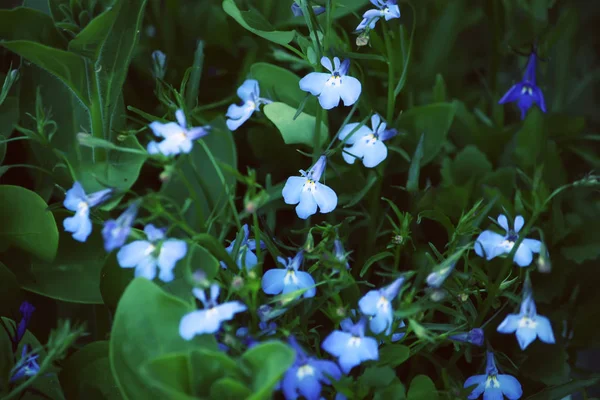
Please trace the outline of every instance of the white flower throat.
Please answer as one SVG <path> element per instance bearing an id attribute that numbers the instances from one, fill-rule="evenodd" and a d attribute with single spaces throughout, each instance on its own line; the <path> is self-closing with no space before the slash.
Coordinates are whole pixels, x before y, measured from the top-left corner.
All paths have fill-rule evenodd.
<path id="1" fill-rule="evenodd" d="M 492 387 L 493 388 L 498 388 L 500 387 L 500 383 L 497 378 L 496 375 L 491 375 L 493 376 L 488 376 L 486 382 L 485 387 L 488 388 Z"/>
<path id="2" fill-rule="evenodd" d="M 297 377 L 298 379 L 302 379 L 307 376 L 312 376 L 316 373 L 315 372 L 313 367 L 307 364 L 300 367 L 297 372 Z"/>
<path id="3" fill-rule="evenodd" d="M 342 83 L 342 78 L 339 72 L 335 71 L 329 79 L 327 80 L 326 85 L 331 86 L 341 85 Z"/>
<path id="4" fill-rule="evenodd" d="M 292 284 L 296 284 L 298 283 L 298 279 L 295 273 L 294 269 L 289 268 L 284 278 L 284 284 L 287 285 Z"/>
<path id="5" fill-rule="evenodd" d="M 312 179 L 308 178 L 303 186 L 303 191 L 315 192 L 316 190 L 316 181 Z"/>

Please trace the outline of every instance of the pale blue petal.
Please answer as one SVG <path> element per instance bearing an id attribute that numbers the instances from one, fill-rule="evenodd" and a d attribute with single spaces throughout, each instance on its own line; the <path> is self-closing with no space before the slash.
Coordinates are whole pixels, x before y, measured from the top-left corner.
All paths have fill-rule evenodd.
<path id="1" fill-rule="evenodd" d="M 322 387 L 318 380 L 315 376 L 305 376 L 299 383 L 298 388 L 301 395 L 303 395 L 306 400 L 319 400 L 321 392 Z"/>
<path id="2" fill-rule="evenodd" d="M 128 244 L 122 247 L 117 254 L 117 259 L 120 266 L 124 268 L 129 268 L 134 267 L 140 263 L 140 261 L 149 255 L 149 251 L 152 245 L 149 241 L 139 240 Z"/>
<path id="3" fill-rule="evenodd" d="M 112 193 L 112 189 L 105 189 L 98 191 L 91 194 L 87 196 L 87 201 L 88 205 L 90 208 L 98 205 L 108 199 L 111 193 Z"/>
<path id="4" fill-rule="evenodd" d="M 345 142 L 345 144 L 351 145 L 361 138 L 372 133 L 371 129 L 364 125 L 363 125 L 354 132 Z M 352 123 L 344 126 L 344 127 L 338 136 L 339 140 L 344 140 L 360 123 Z"/>
<path id="5" fill-rule="evenodd" d="M 184 131 L 181 126 L 174 122 L 170 122 L 165 124 L 158 122 L 152 122 L 149 126 L 150 128 L 156 136 L 166 138 L 184 133 Z"/>
<path id="6" fill-rule="evenodd" d="M 359 346 L 358 347 L 357 351 L 359 354 L 362 361 L 374 360 L 374 361 L 378 360 L 379 355 L 378 350 L 378 345 L 377 341 L 373 338 L 369 337 L 363 337 Z"/>
<path id="7" fill-rule="evenodd" d="M 508 399 L 512 400 L 516 400 L 520 398 L 523 394 L 522 388 L 520 383 L 515 377 L 508 375 L 503 374 L 499 374 L 497 377 L 501 390 Z"/>
<path id="8" fill-rule="evenodd" d="M 401 15 L 400 10 L 398 5 L 390 5 L 388 9 L 388 13 L 385 14 L 385 18 L 387 22 L 388 21 L 391 19 L 400 18 Z"/>
<path id="9" fill-rule="evenodd" d="M 535 329 L 525 327 L 517 328 L 516 335 L 517 339 L 520 346 L 523 351 L 535 340 L 537 335 Z"/>
<path id="10" fill-rule="evenodd" d="M 371 316 L 375 315 L 378 311 L 377 304 L 381 296 L 379 290 L 371 290 L 360 299 L 358 303 L 360 311 L 364 314 Z"/>
<path id="11" fill-rule="evenodd" d="M 345 106 L 351 106 L 357 101 L 360 96 L 362 89 L 362 85 L 358 79 L 348 76 L 343 77 L 338 89 L 339 95 L 343 101 Z"/>
<path id="12" fill-rule="evenodd" d="M 368 168 L 373 168 L 380 164 L 384 160 L 386 159 L 388 153 L 386 145 L 380 140 L 376 140 L 372 145 L 365 146 L 364 151 L 363 165 Z"/>
<path id="13" fill-rule="evenodd" d="M 369 326 L 372 332 L 376 334 L 379 334 L 385 331 L 387 336 L 391 333 L 391 329 L 393 320 L 392 310 L 390 306 L 387 311 L 383 310 L 379 310 L 375 315 L 370 321 Z"/>
<path id="14" fill-rule="evenodd" d="M 81 202 L 86 202 L 87 198 L 86 194 L 82 186 L 79 182 L 74 182 L 73 187 L 66 192 L 66 196 L 63 204 L 65 208 L 71 211 L 77 211 L 78 207 Z"/>
<path id="15" fill-rule="evenodd" d="M 495 388 L 491 387 L 486 389 L 484 392 L 483 400 L 503 400 L 503 396 L 502 391 L 500 388 Z"/>
<path id="16" fill-rule="evenodd" d="M 154 242 L 162 239 L 165 237 L 164 230 L 162 229 L 156 228 L 153 224 L 149 224 L 145 226 L 144 231 L 147 237 L 150 242 Z"/>
<path id="17" fill-rule="evenodd" d="M 477 238 L 474 246 L 476 254 L 482 257 L 486 257 L 488 261 L 495 257 L 499 254 L 498 250 L 501 243 L 506 239 L 501 235 L 492 231 L 483 231 Z"/>
<path id="18" fill-rule="evenodd" d="M 254 101 L 260 94 L 259 84 L 257 80 L 252 79 L 248 79 L 237 89 L 237 93 L 238 97 L 244 101 Z"/>
<path id="19" fill-rule="evenodd" d="M 322 379 L 326 384 L 330 384 L 330 378 L 336 381 L 340 379 L 342 374 L 340 369 L 337 364 L 331 361 L 323 360 L 315 360 L 311 362 L 312 366 L 317 369 L 322 373 Z"/>
<path id="20" fill-rule="evenodd" d="M 535 316 L 535 322 L 537 323 L 536 332 L 537 330 L 537 335 L 542 342 L 550 344 L 555 344 L 555 339 L 551 324 L 548 318 L 540 315 Z"/>
<path id="21" fill-rule="evenodd" d="M 243 312 L 247 310 L 247 307 L 242 303 L 238 301 L 231 301 L 217 306 L 216 305 L 215 309 L 219 318 L 221 322 L 231 320 L 237 312 L 238 313 Z"/>
<path id="22" fill-rule="evenodd" d="M 158 146 L 158 142 L 154 141 L 150 141 L 147 146 L 147 152 L 151 155 L 155 155 L 160 153 L 159 147 Z"/>
<path id="23" fill-rule="evenodd" d="M 352 328 L 354 325 L 351 319 L 349 318 L 345 318 L 340 322 L 340 326 L 343 332 L 349 332 Z M 352 310 L 353 314 L 355 313 L 355 310 Z"/>
<path id="24" fill-rule="evenodd" d="M 370 9 L 372 10 L 367 10 L 367 11 L 363 13 L 363 18 L 368 19 L 379 17 L 381 16 L 381 12 L 380 10 Z"/>
<path id="25" fill-rule="evenodd" d="M 320 212 L 324 214 L 332 211 L 336 208 L 338 200 L 337 195 L 332 189 L 325 185 L 317 182 L 315 184 L 315 188 L 312 192 L 313 199 L 319 207 Z"/>
<path id="26" fill-rule="evenodd" d="M 244 264 L 246 269 L 246 270 L 250 270 L 255 267 L 258 262 L 258 258 L 257 257 L 253 252 L 248 249 L 246 249 L 246 250 L 243 254 L 243 266 Z M 239 265 L 241 269 L 242 265 Z"/>
<path id="27" fill-rule="evenodd" d="M 283 291 L 284 285 L 284 280 L 287 270 L 283 269 L 272 269 L 265 272 L 262 278 L 261 284 L 263 291 L 267 294 L 271 295 L 275 295 L 279 294 Z"/>
<path id="28" fill-rule="evenodd" d="M 194 127 L 190 129 L 187 133 L 187 136 L 190 141 L 193 141 L 205 136 L 209 134 L 212 127 L 208 126 L 204 126 L 206 127 Z"/>
<path id="29" fill-rule="evenodd" d="M 361 31 L 365 29 L 366 29 L 367 25 L 369 20 L 365 18 L 363 18 L 359 24 L 355 29 L 356 32 Z"/>
<path id="30" fill-rule="evenodd" d="M 321 64 L 324 68 L 333 73 L 334 69 L 331 61 L 328 57 L 323 56 L 320 61 Z M 339 61 L 338 62 L 339 64 Z"/>
<path id="31" fill-rule="evenodd" d="M 541 241 L 534 239 L 523 239 L 521 245 L 524 246 L 528 247 L 533 253 L 539 253 L 541 250 Z"/>
<path id="32" fill-rule="evenodd" d="M 191 340 L 195 335 L 207 333 L 214 333 L 220 328 L 220 321 L 216 318 L 208 318 L 206 310 L 197 310 L 199 311 L 194 311 L 185 315 L 180 322 L 179 331 L 181 337 L 186 340 Z"/>
<path id="33" fill-rule="evenodd" d="M 92 225 L 91 221 L 89 217 L 89 210 L 78 212 L 72 217 L 68 217 L 63 220 L 63 224 L 65 231 L 72 233 L 72 238 L 80 242 L 85 242 L 91 233 L 92 231 Z"/>
<path id="34" fill-rule="evenodd" d="M 326 83 L 331 76 L 331 74 L 327 73 L 322 73 L 312 72 L 307 75 L 300 80 L 299 85 L 300 89 L 311 93 L 316 96 L 320 95 L 325 87 Z"/>
<path id="35" fill-rule="evenodd" d="M 175 112 L 175 116 L 178 123 L 183 129 L 186 129 L 187 127 L 186 118 L 184 113 L 183 110 L 179 109 Z"/>
<path id="36" fill-rule="evenodd" d="M 292 176 L 288 178 L 284 187 L 282 191 L 282 195 L 285 203 L 291 205 L 298 204 L 300 201 L 303 187 L 307 180 L 305 177 Z"/>
<path id="37" fill-rule="evenodd" d="M 297 216 L 302 219 L 306 219 L 317 212 L 317 203 L 313 195 L 310 191 L 301 191 L 300 200 L 296 208 Z"/>
<path id="38" fill-rule="evenodd" d="M 514 262 L 521 267 L 525 267 L 530 265 L 533 259 L 533 254 L 529 247 L 521 243 L 514 256 Z"/>
<path id="39" fill-rule="evenodd" d="M 507 334 L 514 333 L 518 328 L 519 322 L 521 318 L 521 315 L 515 314 L 510 314 L 498 325 L 497 330 L 498 332 Z"/>
<path id="40" fill-rule="evenodd" d="M 316 292 L 315 281 L 309 273 L 302 271 L 295 272 L 298 282 L 299 280 L 298 287 L 301 289 L 309 289 L 304 292 L 303 297 L 306 298 L 311 298 L 315 296 Z"/>
<path id="41" fill-rule="evenodd" d="M 471 386 L 477 385 L 468 397 L 470 399 L 476 399 L 484 392 L 485 388 L 485 382 L 487 379 L 487 375 L 476 375 L 468 378 L 465 382 L 463 386 L 465 389 Z"/>
<path id="42" fill-rule="evenodd" d="M 206 295 L 204 291 L 204 290 L 197 288 L 193 288 L 192 291 L 193 295 L 199 300 L 200 300 L 205 307 L 207 306 L 207 302 Z"/>
<path id="43" fill-rule="evenodd" d="M 520 215 L 516 217 L 514 221 L 514 231 L 517 233 L 521 230 L 524 225 L 524 218 Z"/>
<path id="44" fill-rule="evenodd" d="M 324 350 L 330 354 L 335 357 L 339 357 L 346 353 L 347 353 L 347 346 L 348 342 L 353 336 L 349 333 L 336 330 L 329 334 L 322 343 L 321 346 Z"/>
<path id="45" fill-rule="evenodd" d="M 183 258 L 184 258 L 187 252 L 187 244 L 184 240 L 170 239 L 162 243 L 158 259 L 158 265 L 161 271 L 159 278 L 165 282 L 169 282 L 173 279 L 173 275 L 172 271 L 175 267 L 176 263 Z"/>
<path id="46" fill-rule="evenodd" d="M 497 220 L 500 226 L 508 233 L 509 231 L 508 219 L 507 218 L 505 215 L 501 214 L 498 218 Z"/>
<path id="47" fill-rule="evenodd" d="M 322 89 L 321 93 L 318 98 L 320 104 L 322 108 L 328 110 L 333 108 L 339 105 L 340 97 L 340 91 L 341 85 L 336 85 L 333 84 L 329 85 L 325 85 Z"/>
<path id="48" fill-rule="evenodd" d="M 255 110 L 253 107 L 243 106 L 242 107 L 232 104 L 229 108 L 226 116 L 230 118 L 226 122 L 227 127 L 232 131 L 236 130 L 244 123 L 250 118 Z"/>
<path id="49" fill-rule="evenodd" d="M 156 261 L 152 256 L 148 256 L 139 261 L 135 269 L 134 276 L 137 277 L 141 277 L 145 278 L 149 280 L 153 280 L 156 276 Z"/>

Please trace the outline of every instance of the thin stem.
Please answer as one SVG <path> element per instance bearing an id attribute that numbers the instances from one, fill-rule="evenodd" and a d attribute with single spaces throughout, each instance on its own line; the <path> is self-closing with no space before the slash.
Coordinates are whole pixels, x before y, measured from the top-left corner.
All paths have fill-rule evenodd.
<path id="1" fill-rule="evenodd" d="M 394 80 L 394 57 L 393 50 L 387 24 L 383 23 L 383 28 L 384 38 L 386 49 L 387 54 L 388 70 L 388 84 L 387 105 L 387 109 L 386 118 L 389 124 L 393 119 L 395 107 Z"/>
<path id="2" fill-rule="evenodd" d="M 198 218 L 202 221 L 203 230 L 205 227 L 204 213 L 201 206 L 202 204 L 189 180 L 187 178 L 184 172 L 179 168 L 181 167 L 176 167 L 175 170 L 177 174 L 183 183 L 186 187 L 191 197 L 193 198 L 196 210 L 198 214 Z"/>
<path id="3" fill-rule="evenodd" d="M 321 123 L 323 116 L 323 111 L 322 107 L 318 107 L 316 113 L 316 117 L 314 133 L 313 140 L 313 164 L 315 163 L 320 154 L 320 145 Z"/>
<path id="4" fill-rule="evenodd" d="M 296 54 L 296 55 L 304 60 L 306 60 L 306 58 L 304 54 L 300 51 L 292 46 L 288 44 L 283 44 L 284 47 L 289 50 Z"/>

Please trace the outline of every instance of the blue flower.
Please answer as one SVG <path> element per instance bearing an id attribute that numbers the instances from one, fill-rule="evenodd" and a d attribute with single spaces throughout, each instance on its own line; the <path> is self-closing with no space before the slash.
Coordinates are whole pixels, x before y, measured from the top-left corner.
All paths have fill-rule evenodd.
<path id="1" fill-rule="evenodd" d="M 537 337 L 544 343 L 555 344 L 555 339 L 551 325 L 548 318 L 537 314 L 535 304 L 531 294 L 528 294 L 522 301 L 519 314 L 509 314 L 497 328 L 497 332 L 510 334 L 516 332 L 517 339 L 522 350 L 525 350 Z"/>
<path id="2" fill-rule="evenodd" d="M 163 52 L 159 50 L 155 50 L 152 54 L 153 68 L 153 74 L 155 78 L 159 79 L 163 79 L 165 75 L 166 71 L 166 56 Z"/>
<path id="3" fill-rule="evenodd" d="M 338 362 L 343 372 L 347 374 L 354 367 L 365 361 L 372 360 L 378 360 L 378 346 L 377 342 L 374 338 L 365 336 L 365 330 L 366 320 L 362 318 L 354 325 L 350 319 L 345 319 L 340 325 L 344 331 L 335 330 L 322 342 L 321 347 L 330 354 L 338 358 Z"/>
<path id="4" fill-rule="evenodd" d="M 355 123 L 347 124 L 342 130 L 339 135 L 339 140 L 345 140 L 345 144 L 350 145 L 344 148 L 342 155 L 345 161 L 350 164 L 353 164 L 357 158 L 362 160 L 365 167 L 372 168 L 376 166 L 384 160 L 387 156 L 387 148 L 383 141 L 387 140 L 397 135 L 397 129 L 386 129 L 386 122 L 381 120 L 381 118 L 378 114 L 374 114 L 371 119 L 372 125 L 372 130 L 366 126 L 362 126 L 349 136 L 360 123 Z"/>
<path id="5" fill-rule="evenodd" d="M 522 388 L 517 379 L 510 375 L 503 374 L 499 374 L 495 364 L 493 352 L 487 351 L 487 358 L 486 374 L 473 376 L 467 379 L 464 384 L 464 388 L 468 388 L 472 386 L 477 385 L 468 397 L 468 399 L 477 399 L 483 392 L 484 396 L 484 400 L 502 400 L 504 396 L 511 400 L 516 400 L 521 398 L 522 394 Z"/>
<path id="6" fill-rule="evenodd" d="M 254 268 L 258 262 L 258 258 L 253 252 L 256 248 L 256 243 L 255 239 L 249 239 L 249 229 L 247 223 L 242 227 L 244 235 L 238 249 L 236 260 L 237 265 L 241 270 L 245 265 L 246 270 L 250 270 Z M 231 255 L 235 247 L 237 239 L 234 239 L 226 249 L 227 253 Z M 226 263 L 222 262 L 220 264 L 223 269 L 227 268 Z M 262 249 L 264 248 L 264 244 L 261 240 L 260 244 Z"/>
<path id="7" fill-rule="evenodd" d="M 347 255 L 343 247 L 342 243 L 339 239 L 335 239 L 334 242 L 334 254 L 336 259 L 349 270 L 350 268 Z"/>
<path id="8" fill-rule="evenodd" d="M 350 60 L 346 59 L 340 64 L 339 57 L 334 57 L 334 66 L 332 66 L 331 60 L 326 57 L 321 57 L 321 64 L 331 73 L 324 73 L 314 72 L 310 73 L 301 79 L 299 83 L 300 89 L 309 92 L 318 97 L 321 107 L 328 110 L 338 106 L 341 98 L 345 106 L 351 106 L 357 101 L 361 93 L 362 87 L 360 82 L 355 78 L 346 75 L 349 69 L 350 64 Z"/>
<path id="9" fill-rule="evenodd" d="M 182 153 L 190 153 L 192 149 L 194 141 L 208 134 L 211 128 L 209 126 L 201 127 L 187 127 L 185 113 L 181 110 L 177 110 L 175 114 L 177 122 L 162 123 L 155 121 L 149 125 L 155 136 L 165 138 L 160 142 L 151 141 L 148 145 L 147 150 L 149 154 L 161 154 L 165 156 L 170 156 Z"/>
<path id="10" fill-rule="evenodd" d="M 15 348 L 19 344 L 23 337 L 26 332 L 28 325 L 32 315 L 36 308 L 30 303 L 25 300 L 20 306 L 20 310 L 22 317 L 18 324 L 13 344 L 14 344 Z"/>
<path id="11" fill-rule="evenodd" d="M 11 372 L 10 383 L 14 382 L 24 377 L 30 377 L 36 375 L 40 371 L 40 367 L 37 361 L 39 354 L 32 353 L 28 355 L 28 346 L 26 343 L 22 348 L 21 359 L 16 363 Z"/>
<path id="12" fill-rule="evenodd" d="M 476 254 L 489 260 L 497 256 L 510 253 L 515 243 L 519 239 L 518 233 L 524 225 L 524 220 L 522 216 L 517 216 L 514 221 L 514 230 L 509 229 L 507 217 L 504 215 L 500 215 L 497 220 L 499 224 L 506 232 L 504 236 L 489 230 L 481 233 L 478 237 L 475 244 L 475 250 Z M 525 267 L 531 264 L 533 257 L 533 253 L 539 253 L 541 248 L 541 241 L 534 239 L 524 239 L 515 253 L 513 261 L 521 267 Z"/>
<path id="13" fill-rule="evenodd" d="M 379 8 L 366 11 L 363 15 L 363 19 L 357 27 L 355 31 L 362 31 L 369 27 L 370 29 L 374 29 L 377 22 L 380 18 L 385 18 L 386 22 L 391 19 L 400 18 L 401 15 L 399 7 L 397 4 L 397 0 L 370 0 L 372 4 Z"/>
<path id="14" fill-rule="evenodd" d="M 332 189 L 325 185 L 318 183 L 324 171 L 326 163 L 326 156 L 321 156 L 315 164 L 307 171 L 300 170 L 302 177 L 289 177 L 283 189 L 282 193 L 285 203 L 292 205 L 297 204 L 296 211 L 299 218 L 306 219 L 317 212 L 317 205 L 321 213 L 328 213 L 334 210 L 337 205 L 337 195 Z"/>
<path id="15" fill-rule="evenodd" d="M 291 10 L 294 16 L 299 17 L 299 16 L 303 16 L 303 12 L 300 6 L 294 1 L 291 6 Z M 317 15 L 323 14 L 326 10 L 326 8 L 322 6 L 312 6 L 314 14 Z"/>
<path id="16" fill-rule="evenodd" d="M 118 248 L 122 247 L 125 243 L 130 233 L 132 225 L 136 217 L 138 210 L 138 203 L 136 202 L 130 205 L 116 220 L 109 220 L 104 223 L 104 227 L 102 233 L 104 240 L 104 246 L 106 251 L 109 252 Z"/>
<path id="17" fill-rule="evenodd" d="M 400 277 L 387 287 L 377 290 L 371 290 L 359 300 L 359 310 L 365 315 L 372 316 L 370 323 L 370 328 L 376 335 L 384 331 L 387 336 L 392 332 L 393 316 L 393 310 L 391 302 L 395 299 L 404 281 L 404 277 Z"/>
<path id="18" fill-rule="evenodd" d="M 521 113 L 521 119 L 525 119 L 527 111 L 536 103 L 544 113 L 547 111 L 543 94 L 541 90 L 536 84 L 537 53 L 532 52 L 529 57 L 528 63 L 522 81 L 512 86 L 504 96 L 499 100 L 499 104 L 503 104 L 516 101 Z"/>
<path id="19" fill-rule="evenodd" d="M 294 364 L 284 374 L 281 387 L 286 400 L 296 400 L 299 396 L 303 396 L 307 400 L 319 400 L 321 395 L 322 388 L 322 384 L 330 385 L 330 377 L 338 381 L 341 377 L 341 372 L 338 366 L 332 361 L 321 360 L 307 355 L 293 336 L 289 336 L 289 343 L 296 352 L 296 356 Z"/>
<path id="20" fill-rule="evenodd" d="M 466 343 L 470 343 L 478 346 L 482 346 L 484 341 L 484 331 L 480 328 L 475 328 L 470 331 L 449 336 L 449 339 L 452 340 Z"/>
<path id="21" fill-rule="evenodd" d="M 236 313 L 246 311 L 247 307 L 239 301 L 232 301 L 218 305 L 217 300 L 219 295 L 220 289 L 218 285 L 214 284 L 210 286 L 210 299 L 207 299 L 203 290 L 195 288 L 193 291 L 194 296 L 202 302 L 204 309 L 191 312 L 187 314 L 182 318 L 179 328 L 180 336 L 186 340 L 191 340 L 195 335 L 204 334 L 214 334 L 219 330 L 222 323 L 232 319 Z"/>
<path id="22" fill-rule="evenodd" d="M 273 269 L 266 271 L 262 279 L 262 288 L 265 293 L 271 295 L 276 295 L 281 293 L 285 294 L 299 290 L 306 289 L 302 296 L 306 298 L 314 297 L 316 293 L 315 282 L 311 275 L 306 272 L 298 270 L 303 260 L 303 251 L 299 251 L 294 258 L 288 257 L 287 260 L 282 257 L 277 257 L 278 262 L 285 267 L 282 269 Z"/>
<path id="23" fill-rule="evenodd" d="M 436 288 L 440 288 L 446 279 L 451 273 L 455 267 L 455 263 L 453 263 L 447 267 L 439 269 L 440 270 L 435 270 L 428 275 L 426 279 L 426 282 L 429 287 Z"/>
<path id="24" fill-rule="evenodd" d="M 171 282 L 174 278 L 173 270 L 177 262 L 185 256 L 187 252 L 187 245 L 185 241 L 176 239 L 169 239 L 165 238 L 164 231 L 156 228 L 153 224 L 149 224 L 143 229 L 146 235 L 148 240 L 138 240 L 130 243 L 122 247 L 117 254 L 117 259 L 120 266 L 124 268 L 135 268 L 135 277 L 144 277 L 152 281 L 156 276 L 156 271 L 157 265 L 160 270 L 159 279 L 165 282 Z"/>
<path id="25" fill-rule="evenodd" d="M 79 182 L 75 182 L 72 188 L 68 190 L 63 204 L 66 209 L 76 212 L 74 216 L 65 218 L 63 224 L 65 231 L 73 233 L 71 237 L 80 242 L 85 242 L 92 231 L 92 223 L 89 216 L 90 208 L 98 205 L 107 200 L 112 192 L 112 189 L 106 189 L 95 192 L 89 195 L 86 194 L 82 186 Z"/>
<path id="26" fill-rule="evenodd" d="M 226 115 L 227 119 L 226 124 L 231 131 L 234 131 L 240 127 L 244 122 L 248 120 L 255 111 L 259 110 L 259 105 L 271 103 L 271 100 L 259 97 L 260 91 L 258 80 L 248 79 L 237 89 L 237 95 L 244 103 L 240 106 L 235 104 L 231 104 L 228 109 Z"/>
<path id="27" fill-rule="evenodd" d="M 391 342 L 396 342 L 402 339 L 406 334 L 406 332 L 395 332 L 397 333 L 393 333 L 391 337 Z M 404 321 L 400 321 L 400 322 L 397 329 L 401 329 L 406 327 L 406 326 Z"/>

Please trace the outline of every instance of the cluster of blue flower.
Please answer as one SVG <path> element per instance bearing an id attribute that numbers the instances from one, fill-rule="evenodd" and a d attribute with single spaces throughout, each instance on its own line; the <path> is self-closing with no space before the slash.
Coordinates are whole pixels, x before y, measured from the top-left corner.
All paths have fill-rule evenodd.
<path id="1" fill-rule="evenodd" d="M 367 292 L 359 301 L 353 318 L 347 318 L 322 341 L 321 348 L 337 359 L 337 364 L 308 355 L 291 335 L 288 342 L 296 350 L 296 363 L 285 373 L 280 387 L 287 399 L 294 399 L 301 395 L 308 399 L 320 399 L 322 384 L 330 384 L 330 379 L 337 379 L 365 361 L 379 359 L 379 342 L 367 333 L 390 336 L 392 342 L 403 338 L 404 321 L 395 321 L 393 304 L 407 280 L 401 275 L 388 286 Z M 136 200 L 115 220 L 106 221 L 102 231 L 106 251 L 118 250 L 117 259 L 122 268 L 135 268 L 135 276 L 150 279 L 157 277 L 166 283 L 174 279 L 173 271 L 177 263 L 186 256 L 188 248 L 185 240 L 165 238 L 165 231 L 149 224 L 144 227 L 147 240 L 136 240 L 126 244 L 136 217 L 140 203 Z M 317 97 L 322 108 L 328 110 L 338 106 L 341 100 L 345 106 L 351 106 L 359 99 L 362 89 L 361 83 L 349 74 L 350 60 L 322 57 L 321 64 L 328 72 L 311 72 L 299 81 L 300 89 Z M 320 182 L 326 168 L 327 156 L 322 155 L 309 169 L 287 179 L 282 193 L 285 204 L 296 205 L 297 217 L 305 219 L 318 212 L 329 213 L 335 210 L 338 200 L 334 190 Z M 374 168 L 387 158 L 387 148 L 384 142 L 398 134 L 395 129 L 389 129 L 380 116 L 376 114 L 371 117 L 371 128 L 358 123 L 350 123 L 342 128 L 337 138 L 344 144 L 343 158 L 349 165 L 360 159 L 365 167 Z M 507 216 L 499 215 L 497 222 L 506 231 L 504 235 L 489 230 L 483 231 L 475 241 L 474 248 L 476 254 L 489 260 L 512 252 L 515 244 L 519 243 L 513 261 L 521 267 L 531 265 L 533 254 L 545 251 L 540 240 L 526 238 L 519 240 L 519 233 L 525 224 L 522 216 L 515 217 L 513 230 L 509 227 Z M 205 308 L 185 315 L 179 324 L 180 336 L 187 341 L 200 334 L 218 334 L 222 324 L 248 308 L 238 300 L 218 304 L 219 286 L 213 282 L 208 298 L 203 290 L 194 288 L 193 293 Z M 316 296 L 316 282 L 309 273 L 300 270 L 305 255 L 301 249 L 293 258 L 276 258 L 283 268 L 267 270 L 262 277 L 262 289 L 266 295 L 288 294 L 310 298 Z M 149 127 L 161 141 L 148 143 L 148 154 L 168 157 L 191 151 L 195 141 L 210 133 L 211 127 L 188 127 L 183 110 L 175 112 L 176 122 L 152 122 Z M 496 330 L 502 333 L 516 333 L 519 345 L 523 350 L 538 337 L 543 342 L 554 343 L 555 339 L 548 319 L 537 314 L 530 284 L 526 284 L 519 314 L 509 314 Z M 65 231 L 72 232 L 75 240 L 84 242 L 92 231 L 90 209 L 99 205 L 112 195 L 111 188 L 87 195 L 80 183 L 76 182 L 67 192 L 64 206 L 76 214 L 64 220 Z M 493 353 L 488 350 L 486 374 L 470 377 L 464 384 L 465 389 L 474 386 L 469 398 L 474 399 L 485 393 L 484 398 L 502 398 L 502 394 L 513 400 L 522 396 L 521 385 L 514 377 L 498 373 Z M 513 86 L 499 103 L 516 101 L 523 117 L 535 102 L 545 113 L 544 97 L 535 80 L 537 56 L 534 51 L 530 56 L 523 81 Z M 261 97 L 258 80 L 248 79 L 236 91 L 243 104 L 231 104 L 226 113 L 228 129 L 237 129 L 265 104 L 272 101 Z M 254 249 L 264 245 L 249 237 L 248 226 L 244 225 L 240 244 L 233 240 L 226 249 L 241 269 L 251 270 L 258 262 Z M 378 8 L 365 12 L 357 28 L 359 32 L 373 29 L 380 18 L 387 20 L 401 17 L 396 1 L 370 0 Z M 483 346 L 483 329 L 476 328 L 470 331 L 451 335 L 450 339 Z M 453 265 L 429 275 L 426 281 L 430 287 L 439 288 L 454 269 Z M 334 253 L 339 262 L 350 268 L 341 241 L 335 240 Z M 295 2 L 291 7 L 295 15 L 302 15 L 302 10 Z M 264 324 L 265 329 L 272 333 L 274 326 Z M 325 11 L 317 7 L 313 10 L 316 14 Z"/>

